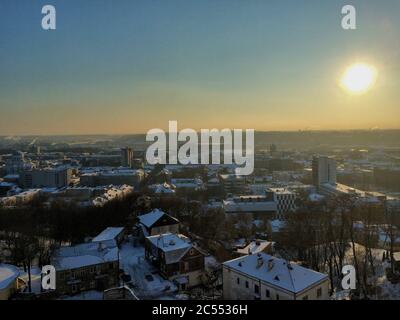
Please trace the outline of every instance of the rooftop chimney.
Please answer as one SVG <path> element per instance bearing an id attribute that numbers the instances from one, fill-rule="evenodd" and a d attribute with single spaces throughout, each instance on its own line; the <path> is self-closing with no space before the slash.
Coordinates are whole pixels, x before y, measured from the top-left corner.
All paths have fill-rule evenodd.
<path id="1" fill-rule="evenodd" d="M 268 262 L 268 271 L 271 271 L 272 270 L 274 266 L 274 262 L 273 259 L 270 259 Z"/>
<path id="2" fill-rule="evenodd" d="M 262 257 L 259 256 L 257 259 L 257 269 L 261 267 L 262 266 L 264 261 Z"/>

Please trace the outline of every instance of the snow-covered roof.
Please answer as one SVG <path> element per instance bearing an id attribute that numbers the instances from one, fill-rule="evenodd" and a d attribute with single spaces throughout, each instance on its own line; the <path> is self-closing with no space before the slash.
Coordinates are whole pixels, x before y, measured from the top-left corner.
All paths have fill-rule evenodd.
<path id="1" fill-rule="evenodd" d="M 16 185 L 15 183 L 5 182 L 1 181 L 0 183 L 0 187 L 11 188 L 16 186 Z"/>
<path id="2" fill-rule="evenodd" d="M 96 242 L 111 240 L 115 239 L 116 237 L 124 231 L 124 227 L 109 227 L 104 230 L 91 241 Z"/>
<path id="3" fill-rule="evenodd" d="M 178 262 L 193 246 L 190 242 L 190 239 L 181 234 L 177 235 L 177 234 L 166 233 L 166 234 L 151 236 L 146 238 L 156 247 L 163 251 L 165 254 L 165 260 L 167 264 Z"/>
<path id="4" fill-rule="evenodd" d="M 3 177 L 5 180 L 12 180 L 19 179 L 20 177 L 20 175 L 18 174 L 9 174 Z"/>
<path id="5" fill-rule="evenodd" d="M 7 288 L 10 284 L 16 280 L 20 274 L 19 269 L 16 267 L 11 265 L 5 264 L 0 263 L 0 290 Z"/>
<path id="6" fill-rule="evenodd" d="M 157 184 L 151 185 L 150 184 L 149 189 L 153 190 L 153 192 L 158 194 L 167 193 L 171 193 L 169 194 L 175 193 L 175 191 L 172 186 L 167 183 L 163 183 L 165 184 Z"/>
<path id="7" fill-rule="evenodd" d="M 277 211 L 277 206 L 276 202 L 270 200 L 263 196 L 242 196 L 231 199 L 223 200 L 223 205 L 225 212 L 229 213 L 246 212 L 273 212 Z"/>
<path id="8" fill-rule="evenodd" d="M 243 248 L 236 249 L 239 254 L 249 255 L 247 254 L 256 254 L 260 252 L 262 252 L 274 244 L 275 243 L 263 240 L 253 240 L 255 241 L 251 241 L 248 245 Z"/>
<path id="9" fill-rule="evenodd" d="M 102 263 L 118 261 L 119 258 L 118 249 L 114 240 L 110 241 L 98 242 L 85 243 L 70 247 L 62 247 L 56 251 L 52 259 L 52 264 L 55 266 L 56 270 L 64 270 L 75 269 L 87 266 L 102 264 Z"/>
<path id="10" fill-rule="evenodd" d="M 199 189 L 203 187 L 203 182 L 202 180 L 197 178 L 193 179 L 185 178 L 177 178 L 175 179 L 171 179 L 171 185 L 176 187 L 177 188 L 188 188 Z"/>
<path id="11" fill-rule="evenodd" d="M 310 287 L 328 279 L 327 275 L 300 266 L 264 253 L 260 253 L 256 255 L 250 255 L 232 260 L 223 263 L 224 267 L 232 269 L 238 272 L 272 285 L 293 293 L 299 293 Z"/>
<path id="12" fill-rule="evenodd" d="M 271 188 L 273 187 L 269 188 L 268 187 L 268 191 L 273 192 L 280 195 L 295 195 L 295 193 L 286 188 Z"/>
<path id="13" fill-rule="evenodd" d="M 154 209 L 152 212 L 139 216 L 138 215 L 139 222 L 148 228 L 150 228 L 160 219 L 165 215 L 167 215 L 166 213 L 158 209 Z"/>
<path id="14" fill-rule="evenodd" d="M 152 244 L 160 249 L 165 252 L 171 251 L 183 248 L 188 248 L 192 246 L 190 243 L 190 239 L 185 236 L 181 234 L 178 234 L 180 235 L 170 233 L 166 233 L 166 234 L 157 235 L 148 237 L 147 238 Z"/>

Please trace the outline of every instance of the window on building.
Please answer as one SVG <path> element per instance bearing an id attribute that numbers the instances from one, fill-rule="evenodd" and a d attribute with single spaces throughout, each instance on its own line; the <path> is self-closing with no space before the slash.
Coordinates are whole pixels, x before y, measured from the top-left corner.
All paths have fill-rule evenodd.
<path id="1" fill-rule="evenodd" d="M 303 297 L 302 300 L 308 300 L 308 295 L 307 295 Z"/>
<path id="2" fill-rule="evenodd" d="M 322 288 L 318 288 L 317 291 L 317 296 L 319 299 L 322 295 Z"/>
<path id="3" fill-rule="evenodd" d="M 184 265 L 184 271 L 187 272 L 190 270 L 189 262 L 184 262 L 183 267 Z"/>
<path id="4" fill-rule="evenodd" d="M 247 281 L 245 282 L 246 288 L 249 288 L 249 282 Z"/>
<path id="5" fill-rule="evenodd" d="M 240 278 L 237 278 L 237 283 L 239 286 L 240 282 Z"/>
<path id="6" fill-rule="evenodd" d="M 278 293 L 276 296 L 276 300 L 280 300 L 280 297 Z"/>
<path id="7" fill-rule="evenodd" d="M 269 298 L 270 298 L 270 292 L 267 288 L 266 290 L 266 297 Z"/>
<path id="8" fill-rule="evenodd" d="M 259 287 L 260 286 L 256 285 L 254 287 L 255 294 L 259 294 L 260 290 L 259 291 Z"/>

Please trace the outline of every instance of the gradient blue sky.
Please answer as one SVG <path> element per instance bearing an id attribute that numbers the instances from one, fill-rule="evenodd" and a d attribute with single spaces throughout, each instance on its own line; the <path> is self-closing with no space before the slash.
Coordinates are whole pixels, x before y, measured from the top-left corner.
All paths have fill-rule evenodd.
<path id="1" fill-rule="evenodd" d="M 399 90 L 400 62 L 400 1 L 395 0 L 199 0 L 0 0 L 0 135 L 34 134 L 129 133 L 145 132 L 152 128 L 166 128 L 169 120 L 178 120 L 180 128 L 253 128 L 257 130 L 340 129 L 369 128 L 400 128 Z M 358 61 L 372 63 L 379 71 L 378 82 L 370 92 L 361 96 L 351 96 L 338 87 L 338 79 L 347 66 Z M 341 27 L 341 9 L 347 3 L 357 7 L 358 27 L 357 31 L 344 31 Z M 57 10 L 57 31 L 41 30 L 41 7 L 46 4 L 54 4 Z"/>

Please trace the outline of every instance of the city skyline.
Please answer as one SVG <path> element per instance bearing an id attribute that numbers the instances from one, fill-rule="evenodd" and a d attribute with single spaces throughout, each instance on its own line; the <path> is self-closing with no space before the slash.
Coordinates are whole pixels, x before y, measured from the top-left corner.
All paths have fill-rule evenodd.
<path id="1" fill-rule="evenodd" d="M 250 128 L 260 131 L 332 130 L 367 129 L 400 129 L 398 99 L 400 49 L 399 38 L 400 23 L 396 16 L 400 3 L 390 0 L 379 3 L 375 1 L 352 1 L 357 10 L 357 30 L 342 30 L 341 25 L 341 7 L 347 3 L 340 1 L 322 3 L 315 1 L 302 1 L 302 10 L 297 9 L 298 1 L 168 1 L 119 1 L 118 6 L 109 1 L 50 1 L 57 8 L 57 31 L 43 31 L 40 26 L 41 7 L 49 1 L 26 2 L 4 0 L 0 5 L 1 16 L 0 87 L 1 104 L 0 135 L 142 134 L 153 128 L 166 129 L 169 120 L 178 120 L 181 128 Z M 340 79 L 347 68 L 356 63 L 368 63 L 378 70 L 378 76 L 375 85 L 363 95 L 351 95 L 340 87 Z"/>

